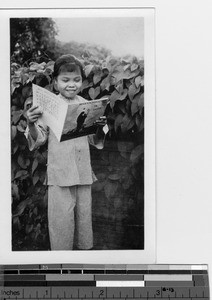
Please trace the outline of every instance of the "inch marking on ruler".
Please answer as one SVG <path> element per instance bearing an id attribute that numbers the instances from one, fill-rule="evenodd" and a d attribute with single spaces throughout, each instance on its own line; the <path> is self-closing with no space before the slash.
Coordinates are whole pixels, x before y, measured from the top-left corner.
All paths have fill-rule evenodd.
<path id="1" fill-rule="evenodd" d="M 206 265 L 72 265 L 74 264 L 58 265 L 12 265 L 0 266 L 0 272 L 2 281 L 1 292 L 0 296 L 2 300 L 11 299 L 20 299 L 24 300 L 29 299 L 34 300 L 47 299 L 52 300 L 56 299 L 63 300 L 74 299 L 78 300 L 89 299 L 101 299 L 105 300 L 110 299 L 120 299 L 127 300 L 148 299 L 157 298 L 166 300 L 184 298 L 187 300 L 205 300 L 209 299 L 209 288 L 208 271 Z"/>

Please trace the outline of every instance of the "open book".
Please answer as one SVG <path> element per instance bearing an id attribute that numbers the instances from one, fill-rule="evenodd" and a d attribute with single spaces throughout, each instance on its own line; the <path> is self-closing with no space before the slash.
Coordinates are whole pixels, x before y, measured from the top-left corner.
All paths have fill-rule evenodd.
<path id="1" fill-rule="evenodd" d="M 104 98 L 96 100 L 93 100 L 76 103 L 68 103 L 61 97 L 59 97 L 51 92 L 39 86 L 33 84 L 33 105 L 39 105 L 42 109 L 43 113 L 41 117 L 41 121 L 49 127 L 53 131 L 59 142 L 78 137 L 91 134 L 96 132 L 97 128 L 96 122 L 104 115 L 105 109 L 108 103 L 108 98 Z"/>

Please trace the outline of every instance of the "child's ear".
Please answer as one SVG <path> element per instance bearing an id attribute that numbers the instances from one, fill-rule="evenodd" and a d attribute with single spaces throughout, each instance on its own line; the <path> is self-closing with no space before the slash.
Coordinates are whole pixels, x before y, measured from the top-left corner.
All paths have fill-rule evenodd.
<path id="1" fill-rule="evenodd" d="M 53 79 L 53 87 L 57 92 L 58 90 L 57 83 L 57 79 Z"/>

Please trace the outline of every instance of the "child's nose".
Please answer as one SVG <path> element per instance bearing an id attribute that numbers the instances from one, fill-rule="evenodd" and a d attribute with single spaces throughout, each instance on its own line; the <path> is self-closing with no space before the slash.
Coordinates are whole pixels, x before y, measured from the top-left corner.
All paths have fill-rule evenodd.
<path id="1" fill-rule="evenodd" d="M 75 82 L 73 81 L 69 81 L 69 85 L 70 87 L 75 86 Z"/>

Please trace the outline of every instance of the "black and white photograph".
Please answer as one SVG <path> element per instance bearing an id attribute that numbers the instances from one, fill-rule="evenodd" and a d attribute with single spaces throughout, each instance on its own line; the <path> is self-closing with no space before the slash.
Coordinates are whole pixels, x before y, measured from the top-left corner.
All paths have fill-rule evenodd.
<path id="1" fill-rule="evenodd" d="M 89 254 L 114 250 L 138 251 L 154 259 L 155 236 L 154 231 L 155 214 L 154 207 L 154 92 L 154 10 L 148 9 L 132 10 L 122 9 L 70 10 L 42 11 L 41 15 L 32 9 L 8 16 L 9 29 L 10 67 L 11 155 L 11 218 L 10 247 L 11 253 L 40 252 L 56 253 L 62 251 L 73 254 L 85 250 Z M 151 184 L 151 193 L 147 192 Z"/>
<path id="2" fill-rule="evenodd" d="M 1 38 L 0 57 L 1 74 L 0 87 L 1 92 L 0 143 L 0 264 L 9 268 L 7 274 L 11 272 L 11 266 L 32 265 L 45 270 L 52 265 L 58 268 L 80 265 L 80 270 L 88 264 L 94 268 L 129 270 L 141 266 L 145 269 L 162 265 L 164 272 L 171 266 L 178 270 L 192 266 L 192 272 L 209 270 L 211 277 L 212 255 L 212 241 L 211 237 L 212 219 L 211 183 L 212 173 L 212 144 L 211 140 L 212 122 L 212 97 L 211 88 L 212 52 L 211 19 L 212 2 L 196 0 L 133 0 L 83 1 L 67 0 L 46 2 L 42 1 L 11 0 L 0 3 L 0 34 Z M 198 290 L 198 296 L 206 297 L 197 284 L 209 285 L 204 272 L 204 280 L 194 280 L 194 289 Z M 16 286 L 14 295 L 20 297 L 23 289 Z M 11 297 L 12 293 L 9 286 L 7 296 Z M 170 295 L 171 290 L 167 289 L 164 294 Z M 113 287 L 115 295 L 120 291 Z M 186 284 L 191 284 L 187 277 Z"/>

